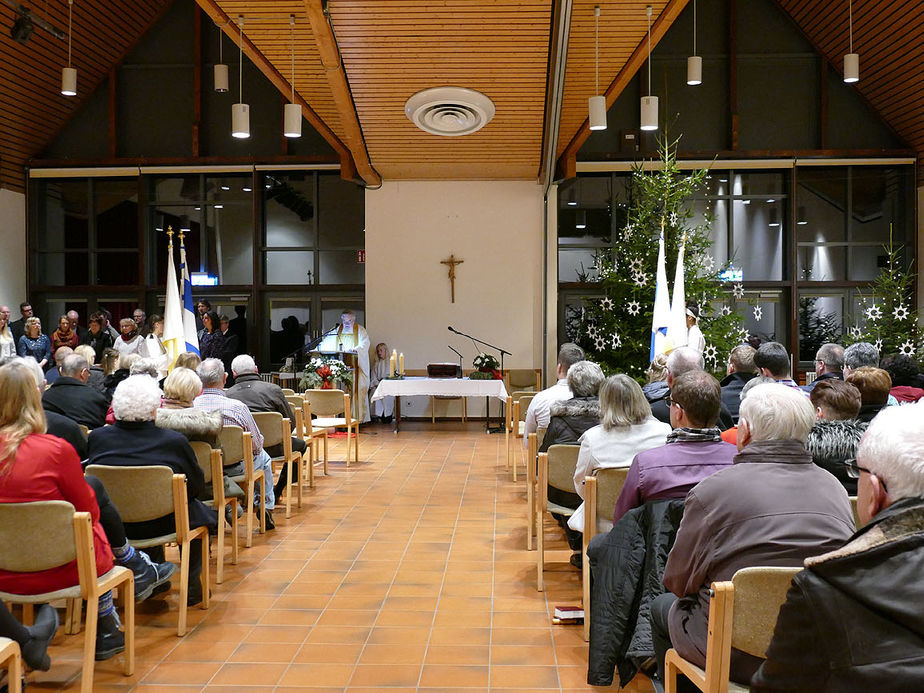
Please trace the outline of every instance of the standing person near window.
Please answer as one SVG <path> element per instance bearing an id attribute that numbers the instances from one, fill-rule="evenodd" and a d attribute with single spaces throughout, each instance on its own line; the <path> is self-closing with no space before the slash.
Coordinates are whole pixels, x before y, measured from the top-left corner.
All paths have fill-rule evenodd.
<path id="1" fill-rule="evenodd" d="M 199 336 L 200 344 L 200 357 L 204 360 L 208 358 L 215 358 L 222 359 L 224 352 L 225 339 L 221 332 L 219 315 L 214 311 L 207 311 L 202 317 L 204 332 Z"/>
<path id="2" fill-rule="evenodd" d="M 121 335 L 115 345 L 121 355 L 134 354 L 145 356 L 144 347 L 145 341 L 138 331 L 138 326 L 132 318 L 123 318 L 120 322 L 120 329 Z"/>
<path id="3" fill-rule="evenodd" d="M 0 306 L 0 358 L 18 355 L 16 345 L 12 332 L 9 327 L 9 318 L 10 314 L 8 306 Z"/>
<path id="4" fill-rule="evenodd" d="M 19 357 L 32 356 L 45 371 L 51 367 L 51 342 L 47 335 L 41 333 L 41 320 L 36 317 L 31 317 L 25 320 L 24 333 L 19 340 L 17 350 Z"/>
<path id="5" fill-rule="evenodd" d="M 390 376 L 389 369 L 390 362 L 386 343 L 378 343 L 375 349 L 376 358 L 371 368 L 368 392 L 370 398 L 380 382 Z M 379 420 L 384 423 L 390 423 L 392 419 L 394 410 L 394 396 L 387 396 L 373 403 L 371 415 L 372 421 Z"/>
<path id="6" fill-rule="evenodd" d="M 104 352 L 108 349 L 114 348 L 114 342 L 111 335 L 105 328 L 106 318 L 99 312 L 91 314 L 88 320 L 88 331 L 84 343 L 92 347 L 95 353 L 95 362 L 103 364 Z"/>

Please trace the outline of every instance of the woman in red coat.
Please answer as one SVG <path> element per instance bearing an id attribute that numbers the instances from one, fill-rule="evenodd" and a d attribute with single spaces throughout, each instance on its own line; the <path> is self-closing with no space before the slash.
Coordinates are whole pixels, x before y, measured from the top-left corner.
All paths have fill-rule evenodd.
<path id="1" fill-rule="evenodd" d="M 27 366 L 15 362 L 0 368 L 0 446 L 0 502 L 8 503 L 52 500 L 66 500 L 78 511 L 90 512 L 92 518 L 95 555 L 98 574 L 103 575 L 114 567 L 114 558 L 106 535 L 100 523 L 100 510 L 94 493 L 85 480 L 77 453 L 71 445 L 59 438 L 45 434 L 46 422 L 34 376 Z M 33 573 L 14 573 L 0 570 L 0 590 L 18 594 L 41 593 L 75 585 L 78 581 L 77 565 L 76 561 L 58 567 Z M 104 659 L 124 650 L 124 640 L 109 592 L 100 599 L 96 659 Z"/>

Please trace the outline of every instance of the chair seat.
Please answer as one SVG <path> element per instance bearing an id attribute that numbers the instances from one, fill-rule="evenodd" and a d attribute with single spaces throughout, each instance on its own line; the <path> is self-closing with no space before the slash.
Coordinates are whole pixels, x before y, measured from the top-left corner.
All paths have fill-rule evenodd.
<path id="1" fill-rule="evenodd" d="M 327 429 L 314 426 L 312 426 L 310 433 L 311 435 L 320 434 L 326 432 Z"/>
<path id="2" fill-rule="evenodd" d="M 325 429 L 337 427 L 345 427 L 349 424 L 346 418 L 315 418 L 312 422 L 312 428 L 323 428 Z"/>
<path id="3" fill-rule="evenodd" d="M 164 535 L 158 537 L 143 539 L 129 539 L 129 543 L 135 548 L 141 548 L 141 549 L 159 546 L 169 543 L 176 543 L 178 540 L 175 532 L 170 534 Z M 191 532 L 195 532 L 195 529 L 191 529 Z"/>
<path id="4" fill-rule="evenodd" d="M 548 500 L 547 505 L 547 510 L 551 513 L 553 513 L 569 517 L 573 515 L 575 511 L 574 509 L 563 506 L 558 505 Z"/>
<path id="5" fill-rule="evenodd" d="M 705 670 L 686 660 L 682 660 L 682 664 L 678 668 L 682 671 L 689 671 L 693 676 L 697 676 L 701 680 L 705 680 Z M 747 693 L 751 690 L 748 686 L 742 685 L 729 680 L 727 689 L 728 693 Z M 678 658 L 675 658 L 674 662 L 678 662 Z"/>
<path id="6" fill-rule="evenodd" d="M 82 597 L 80 585 L 78 585 L 49 592 L 37 594 L 25 595 L 4 592 L 0 591 L 0 600 L 16 603 L 39 604 L 61 599 L 78 599 Z M 116 575 L 125 569 L 115 565 L 112 569 L 98 578 L 99 581 L 105 581 Z"/>

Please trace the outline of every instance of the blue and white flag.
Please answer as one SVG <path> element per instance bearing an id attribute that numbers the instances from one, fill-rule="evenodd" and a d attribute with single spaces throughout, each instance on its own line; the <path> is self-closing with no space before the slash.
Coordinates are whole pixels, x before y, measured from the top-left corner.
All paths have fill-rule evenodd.
<path id="1" fill-rule="evenodd" d="M 667 331 L 671 316 L 670 301 L 666 273 L 665 251 L 663 229 L 659 238 L 659 251 L 656 278 L 656 287 L 651 332 L 650 360 L 654 360 L 656 356 L 666 351 Z"/>
<path id="2" fill-rule="evenodd" d="M 668 351 L 687 345 L 688 339 L 688 330 L 686 322 L 686 305 L 684 272 L 685 234 L 679 247 L 673 289 L 670 320 L 667 335 Z"/>
<path id="3" fill-rule="evenodd" d="M 194 311 L 194 304 L 192 296 L 191 281 L 187 265 L 184 241 L 182 232 L 180 238 L 180 249 L 182 284 L 183 288 L 182 295 L 183 300 L 182 313 L 183 332 L 185 337 L 185 351 L 192 352 L 198 355 L 200 354 Z"/>
<path id="4" fill-rule="evenodd" d="M 186 342 L 183 330 L 182 312 L 173 252 L 172 229 L 168 234 L 168 253 L 165 308 L 164 317 L 164 333 L 162 342 L 167 351 L 169 357 L 168 368 L 172 368 L 179 354 L 186 352 Z"/>

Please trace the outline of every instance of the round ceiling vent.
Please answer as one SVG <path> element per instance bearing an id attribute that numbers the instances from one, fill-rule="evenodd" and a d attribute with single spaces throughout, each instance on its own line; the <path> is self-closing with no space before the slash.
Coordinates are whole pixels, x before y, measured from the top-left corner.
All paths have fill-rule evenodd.
<path id="1" fill-rule="evenodd" d="M 411 97 L 405 104 L 405 112 L 408 118 L 421 129 L 432 134 L 444 136 L 460 136 L 475 132 L 491 121 L 495 113 L 495 106 L 489 98 L 480 92 L 460 87 L 438 87 L 419 92 Z"/>

